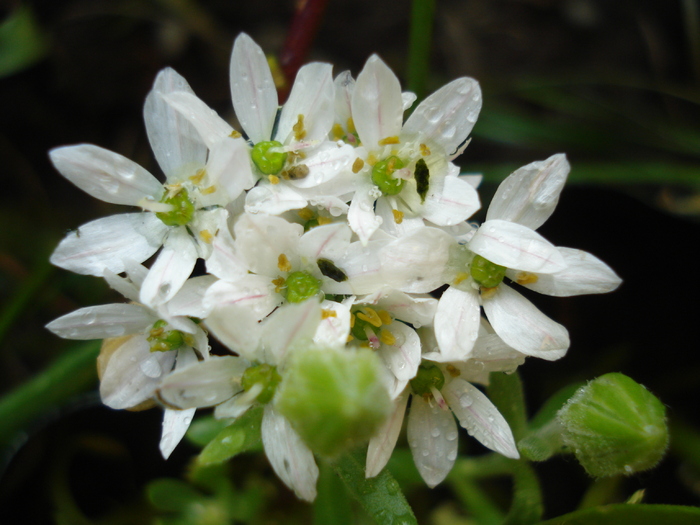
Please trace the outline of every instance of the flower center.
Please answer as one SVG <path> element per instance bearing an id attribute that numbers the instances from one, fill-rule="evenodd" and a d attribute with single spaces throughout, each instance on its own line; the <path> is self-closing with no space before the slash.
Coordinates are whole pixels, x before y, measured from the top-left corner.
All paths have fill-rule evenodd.
<path id="1" fill-rule="evenodd" d="M 443 373 L 437 365 L 424 361 L 419 366 L 417 374 L 410 382 L 411 387 L 414 393 L 423 397 L 431 396 L 433 393 L 433 389 L 439 390 L 444 386 L 445 380 Z"/>
<path id="2" fill-rule="evenodd" d="M 507 269 L 490 261 L 479 255 L 475 255 L 470 265 L 470 274 L 475 281 L 483 288 L 493 288 L 499 285 L 503 281 Z"/>
<path id="3" fill-rule="evenodd" d="M 300 303 L 318 294 L 321 288 L 321 282 L 309 273 L 302 271 L 296 271 L 289 274 L 285 282 L 286 286 L 286 299 L 291 303 Z"/>
<path id="4" fill-rule="evenodd" d="M 395 171 L 401 169 L 405 166 L 404 162 L 396 156 L 391 156 L 375 163 L 372 169 L 372 182 L 379 187 L 383 194 L 388 195 L 395 195 L 401 192 L 405 184 L 405 180 L 394 176 Z"/>
<path id="5" fill-rule="evenodd" d="M 256 399 L 262 404 L 267 404 L 272 400 L 277 386 L 282 379 L 275 367 L 267 364 L 260 364 L 248 368 L 243 374 L 241 380 L 241 385 L 246 392 L 255 386 L 259 384 L 262 388 Z"/>
<path id="6" fill-rule="evenodd" d="M 154 352 L 158 351 L 163 352 L 171 350 L 175 350 L 186 344 L 185 343 L 185 335 L 181 332 L 177 330 L 164 330 L 168 323 L 163 320 L 158 320 L 151 329 L 147 338 L 150 343 L 150 351 Z"/>
<path id="7" fill-rule="evenodd" d="M 187 224 L 192 220 L 195 210 L 194 205 L 190 200 L 187 190 L 183 188 L 178 188 L 174 193 L 169 191 L 161 198 L 160 202 L 171 206 L 172 210 L 165 212 L 157 212 L 156 215 L 162 222 L 168 226 L 182 226 Z"/>
<path id="8" fill-rule="evenodd" d="M 287 153 L 280 150 L 283 146 L 279 141 L 265 141 L 259 142 L 252 148 L 251 156 L 254 163 L 263 174 L 270 175 L 278 174 L 283 168 L 287 159 Z"/>
<path id="9" fill-rule="evenodd" d="M 393 345 L 397 342 L 393 333 L 382 326 L 390 324 L 393 320 L 388 312 L 384 310 L 376 310 L 365 305 L 358 310 L 354 311 L 351 317 L 351 333 L 352 337 L 360 341 L 368 341 L 369 346 L 373 349 L 378 349 L 381 343 L 389 345 Z"/>

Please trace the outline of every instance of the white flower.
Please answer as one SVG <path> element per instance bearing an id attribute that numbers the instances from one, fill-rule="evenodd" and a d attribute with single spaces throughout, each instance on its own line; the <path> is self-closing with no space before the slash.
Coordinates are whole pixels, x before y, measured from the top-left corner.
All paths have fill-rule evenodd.
<path id="1" fill-rule="evenodd" d="M 274 409 L 272 401 L 275 387 L 281 380 L 289 353 L 301 342 L 311 340 L 321 320 L 321 308 L 316 301 L 306 301 L 300 304 L 291 304 L 281 307 L 260 323 L 251 325 L 247 346 L 241 350 L 241 356 L 212 357 L 207 361 L 191 365 L 173 372 L 162 381 L 159 392 L 160 397 L 170 404 L 183 409 L 216 405 L 215 417 L 220 418 L 238 417 L 256 402 L 265 405 L 261 431 L 263 444 L 270 463 L 277 474 L 300 498 L 311 502 L 315 499 L 318 470 L 312 453 L 293 429 L 288 421 Z"/>
<path id="2" fill-rule="evenodd" d="M 137 164 L 122 156 L 99 147 L 87 144 L 57 148 L 50 152 L 51 159 L 58 171 L 69 180 L 91 195 L 106 202 L 141 207 L 154 213 L 129 213 L 96 220 L 84 225 L 64 238 L 51 257 L 52 263 L 78 273 L 101 276 L 106 269 L 117 274 L 125 270 L 125 261 L 143 262 L 163 247 L 142 287 L 141 301 L 146 303 L 165 302 L 173 297 L 191 273 L 198 257 L 206 258 L 210 252 L 209 244 L 227 213 L 222 209 L 209 209 L 212 205 L 225 206 L 243 190 L 235 183 L 240 165 L 240 148 L 233 139 L 220 143 L 209 151 L 190 124 L 162 100 L 162 94 L 174 91 L 185 92 L 191 91 L 186 81 L 170 68 L 159 74 L 145 103 L 144 114 L 148 135 L 155 155 L 166 176 L 165 185 Z"/>
<path id="3" fill-rule="evenodd" d="M 367 62 L 352 89 L 351 101 L 352 123 L 362 144 L 360 150 L 365 152 L 365 165 L 358 170 L 358 185 L 348 213 L 348 222 L 364 244 L 384 221 L 374 211 L 375 200 L 385 200 L 394 222 L 399 224 L 406 219 L 417 217 L 441 226 L 457 224 L 472 215 L 480 206 L 478 195 L 472 186 L 458 177 L 459 171 L 450 161 L 462 153 L 481 106 L 481 93 L 477 82 L 469 78 L 461 78 L 451 82 L 421 102 L 407 121 L 403 123 L 405 104 L 398 79 L 380 58 L 374 55 Z"/>

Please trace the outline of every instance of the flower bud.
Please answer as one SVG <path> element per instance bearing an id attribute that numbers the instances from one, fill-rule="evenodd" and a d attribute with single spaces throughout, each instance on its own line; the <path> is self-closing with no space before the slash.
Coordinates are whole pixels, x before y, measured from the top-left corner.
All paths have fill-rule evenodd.
<path id="1" fill-rule="evenodd" d="M 664 405 L 644 387 L 623 374 L 611 373 L 597 378 L 578 390 L 556 415 L 564 428 L 562 435 L 564 443 L 571 448 L 578 460 L 591 476 L 601 477 L 638 472 L 654 467 L 665 453 L 668 443 L 668 430 L 666 422 Z"/>
<path id="2" fill-rule="evenodd" d="M 277 410 L 289 420 L 294 428 L 313 451 L 327 457 L 333 457 L 357 443 L 370 438 L 389 415 L 392 406 L 389 395 L 381 381 L 381 364 L 376 354 L 368 349 L 353 350 L 311 347 L 297 350 L 284 374 L 284 378 L 278 389 L 275 401 Z"/>

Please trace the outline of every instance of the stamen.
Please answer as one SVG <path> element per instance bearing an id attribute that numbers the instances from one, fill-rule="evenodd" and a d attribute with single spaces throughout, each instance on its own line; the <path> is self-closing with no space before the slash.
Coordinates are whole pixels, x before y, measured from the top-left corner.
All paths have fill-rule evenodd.
<path id="1" fill-rule="evenodd" d="M 274 185 L 279 184 L 280 180 L 280 179 L 278 176 L 274 175 L 268 175 L 268 179 L 270 182 L 270 183 Z"/>
<path id="2" fill-rule="evenodd" d="M 423 144 L 420 144 L 420 151 L 422 156 L 427 156 L 431 154 L 431 152 L 427 145 Z"/>
<path id="3" fill-rule="evenodd" d="M 364 167 L 364 162 L 362 158 L 358 157 L 354 162 L 352 166 L 352 172 L 356 174 L 357 173 Z"/>
<path id="4" fill-rule="evenodd" d="M 401 224 L 403 220 L 404 216 L 404 213 L 398 210 L 394 209 L 392 209 L 392 213 L 396 224 Z"/>
<path id="5" fill-rule="evenodd" d="M 380 346 L 380 340 L 376 335 L 369 327 L 365 327 L 365 332 L 370 347 L 375 350 L 379 348 Z"/>
<path id="6" fill-rule="evenodd" d="M 189 179 L 193 184 L 197 185 L 201 184 L 202 181 L 206 174 L 206 170 L 204 169 L 200 169 L 196 171 L 195 175 L 189 177 Z"/>
<path id="7" fill-rule="evenodd" d="M 281 271 L 285 272 L 289 272 L 292 268 L 291 264 L 289 260 L 285 254 L 280 254 L 278 258 L 278 267 Z"/>
<path id="8" fill-rule="evenodd" d="M 211 244 L 212 241 L 214 237 L 207 229 L 200 231 L 199 234 L 201 238 L 205 243 L 210 244 Z"/>
<path id="9" fill-rule="evenodd" d="M 379 310 L 377 313 L 382 322 L 382 323 L 386 325 L 391 324 L 392 320 L 391 316 L 390 315 L 387 311 L 383 310 Z"/>
<path id="10" fill-rule="evenodd" d="M 453 377 L 457 377 L 461 375 L 461 373 L 459 369 L 458 369 L 454 366 L 450 364 L 449 363 L 446 367 L 446 371 Z"/>
<path id="11" fill-rule="evenodd" d="M 521 285 L 532 284 L 538 282 L 539 277 L 533 273 L 523 271 L 518 273 L 516 276 L 516 282 Z"/>
<path id="12" fill-rule="evenodd" d="M 381 146 L 392 144 L 399 144 L 399 140 L 398 136 L 390 136 L 379 140 L 378 143 Z"/>
<path id="13" fill-rule="evenodd" d="M 298 214 L 301 219 L 306 221 L 314 218 L 314 212 L 308 208 L 304 208 L 297 211 Z"/>
<path id="14" fill-rule="evenodd" d="M 342 140 L 345 135 L 345 133 L 341 125 L 337 123 L 333 125 L 332 129 L 332 133 L 334 140 Z"/>
<path id="15" fill-rule="evenodd" d="M 497 286 L 495 287 L 487 288 L 482 286 L 481 288 L 480 286 L 481 298 L 483 299 L 487 299 L 491 297 L 495 294 L 497 290 Z"/>
<path id="16" fill-rule="evenodd" d="M 206 195 L 214 193 L 216 191 L 216 187 L 217 186 L 213 185 L 211 186 L 210 186 L 201 190 L 201 194 Z"/>
<path id="17" fill-rule="evenodd" d="M 449 410 L 449 407 L 447 403 L 439 390 L 433 386 L 430 386 L 430 390 L 438 406 L 445 411 Z"/>
<path id="18" fill-rule="evenodd" d="M 324 225 L 329 224 L 333 222 L 333 219 L 329 217 L 327 217 L 319 216 L 317 219 L 318 224 L 320 225 Z"/>
<path id="19" fill-rule="evenodd" d="M 459 284 L 469 277 L 469 274 L 466 272 L 459 272 L 455 278 L 453 282 L 454 286 Z"/>
<path id="20" fill-rule="evenodd" d="M 355 132 L 356 134 L 356 129 L 352 117 L 349 117 L 347 120 L 346 126 L 349 132 L 354 134 Z"/>
<path id="21" fill-rule="evenodd" d="M 381 319 L 375 310 L 369 307 L 364 307 L 361 312 L 359 312 L 356 314 L 358 318 L 367 322 L 376 327 L 381 327 L 382 323 Z"/>
<path id="22" fill-rule="evenodd" d="M 236 139 L 242 137 L 242 134 L 236 130 L 233 130 L 230 134 L 229 136 L 232 138 Z"/>
<path id="23" fill-rule="evenodd" d="M 324 308 L 321 312 L 321 317 L 322 319 L 326 319 L 331 317 L 336 318 L 337 314 L 335 310 L 325 309 Z"/>
<path id="24" fill-rule="evenodd" d="M 281 277 L 279 277 L 272 280 L 272 284 L 276 285 L 275 286 L 275 292 L 277 293 L 281 293 L 285 286 L 285 279 Z"/>
<path id="25" fill-rule="evenodd" d="M 390 346 L 394 346 L 396 343 L 396 339 L 390 331 L 386 329 L 382 328 L 380 331 L 379 340 L 383 343 Z"/>
<path id="26" fill-rule="evenodd" d="M 304 115 L 299 113 L 296 124 L 294 124 L 293 129 L 295 140 L 299 141 L 305 138 L 307 133 L 304 126 Z"/>

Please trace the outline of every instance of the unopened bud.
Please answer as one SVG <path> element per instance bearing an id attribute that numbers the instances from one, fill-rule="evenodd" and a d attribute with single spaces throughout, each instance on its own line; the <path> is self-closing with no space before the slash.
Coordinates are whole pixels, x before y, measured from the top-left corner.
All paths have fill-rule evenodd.
<path id="1" fill-rule="evenodd" d="M 368 349 L 351 350 L 313 347 L 299 350 L 293 355 L 289 366 L 286 370 L 275 401 L 276 407 L 289 421 L 309 447 L 315 452 L 327 457 L 333 457 L 354 445 L 371 437 L 392 411 L 390 398 L 381 380 L 381 364 L 376 354 Z"/>
<path id="2" fill-rule="evenodd" d="M 562 407 L 557 416 L 564 428 L 562 435 L 563 440 L 589 474 L 596 477 L 601 477 L 638 472 L 654 467 L 665 454 L 669 438 L 664 405 L 644 387 L 623 374 L 610 373 L 593 380 L 583 387 Z"/>

